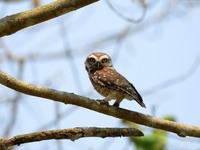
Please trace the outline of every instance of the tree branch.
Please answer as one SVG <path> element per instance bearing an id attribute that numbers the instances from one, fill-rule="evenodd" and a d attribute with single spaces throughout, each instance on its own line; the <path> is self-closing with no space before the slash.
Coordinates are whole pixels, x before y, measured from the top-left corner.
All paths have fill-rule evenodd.
<path id="1" fill-rule="evenodd" d="M 60 16 L 64 14 L 75 10 L 95 2 L 100 1 L 98 0 L 58 0 L 56 1 L 51 3 L 43 6 L 26 11 L 12 15 L 0 19 L 0 37 L 4 37 L 3 36 L 12 34 L 24 28 L 43 22 L 56 17 Z"/>
<path id="2" fill-rule="evenodd" d="M 103 138 L 108 137 L 112 137 L 131 136 L 143 136 L 143 134 L 140 130 L 133 128 L 102 128 L 92 127 L 86 128 L 88 127 L 80 128 L 82 127 L 79 127 L 75 128 L 66 129 L 58 130 L 47 130 L 49 131 L 36 132 L 28 134 L 18 135 L 13 137 L 9 139 L 0 139 L 0 150 L 4 150 L 8 148 L 9 147 L 26 143 L 33 142 L 41 141 L 45 140 L 58 139 L 69 139 L 73 141 L 79 139 L 79 138 L 90 137 L 101 137 Z"/>
<path id="3" fill-rule="evenodd" d="M 57 102 L 61 102 L 66 104 L 70 104 L 79 106 L 95 111 L 118 118 L 123 119 L 143 125 L 175 133 L 180 136 L 182 137 L 189 136 L 196 137 L 200 137 L 200 127 L 192 126 L 161 119 L 148 115 L 143 114 L 138 112 L 128 110 L 112 106 L 100 105 L 97 101 L 81 96 L 71 93 L 63 92 L 52 89 L 42 87 L 31 84 L 26 83 L 16 79 L 13 77 L 1 71 L 0 72 L 0 84 L 2 84 L 12 89 L 22 93 L 30 95 L 44 98 L 52 100 Z"/>

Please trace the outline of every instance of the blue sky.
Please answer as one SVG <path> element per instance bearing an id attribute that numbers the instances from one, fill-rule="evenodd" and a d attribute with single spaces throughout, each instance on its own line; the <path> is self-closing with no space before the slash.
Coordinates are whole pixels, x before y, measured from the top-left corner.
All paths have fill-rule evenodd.
<path id="1" fill-rule="evenodd" d="M 5 46 L 0 49 L 0 55 L 1 59 L 4 50 L 9 50 L 13 55 L 25 57 L 34 56 L 35 60 L 29 60 L 25 63 L 24 70 L 23 81 L 45 86 L 94 98 L 102 98 L 92 87 L 85 70 L 84 63 L 86 56 L 95 51 L 102 51 L 110 54 L 113 59 L 114 67 L 130 81 L 134 84 L 143 97 L 147 109 L 141 108 L 136 102 L 124 100 L 120 106 L 127 109 L 138 111 L 147 114 L 152 114 L 152 107 L 156 106 L 156 117 L 163 117 L 167 115 L 173 115 L 179 123 L 180 122 L 192 125 L 200 126 L 200 123 L 196 116 L 200 116 L 199 106 L 200 72 L 199 68 L 185 80 L 156 92 L 150 95 L 145 95 L 146 91 L 166 81 L 179 77 L 188 71 L 193 65 L 198 58 L 200 63 L 200 45 L 199 41 L 200 37 L 199 20 L 200 11 L 196 8 L 191 8 L 186 15 L 180 16 L 170 15 L 162 21 L 155 21 L 161 16 L 162 9 L 171 10 L 163 7 L 165 2 L 160 2 L 154 7 L 149 10 L 143 22 L 136 24 L 130 23 L 119 17 L 111 10 L 103 0 L 94 4 L 52 20 L 33 26 L 1 39 Z M 19 105 L 17 120 L 10 137 L 19 134 L 37 131 L 44 125 L 55 119 L 55 108 L 59 107 L 60 112 L 69 110 L 59 124 L 45 129 L 53 129 L 83 126 L 114 127 L 123 127 L 119 119 L 104 115 L 88 110 L 74 106 L 59 104 L 55 107 L 55 102 L 51 102 L 38 98 L 23 95 Z M 82 148 L 98 150 L 104 148 L 105 143 L 109 145 L 108 149 L 117 149 L 121 150 L 125 147 L 131 149 L 126 138 L 105 139 L 91 138 L 81 139 L 75 142 L 67 141 L 62 142 L 62 147 L 74 150 Z M 168 149 L 176 145 L 178 149 L 200 149 L 196 139 L 192 138 L 180 138 L 173 134 L 169 134 Z M 10 3 L 3 14 L 0 10 L 1 17 L 21 11 L 30 9 L 32 5 L 28 2 Z M 9 61 L 0 62 L 0 66 L 2 70 L 14 76 L 17 76 L 18 68 L 17 62 Z M 23 145 L 17 148 L 21 150 L 29 148 L 29 149 L 42 148 L 55 149 L 55 142 L 41 142 Z M 14 92 L 0 85 L 0 97 L 7 95 L 12 96 Z M 118 34 L 125 29 L 129 29 L 123 40 L 115 42 Z M 6 107 L 5 103 L 0 106 L 0 113 L 5 112 L 10 113 L 10 107 Z M 71 50 L 74 57 L 70 59 L 64 56 L 65 51 Z M 0 116 L 4 122 L 1 126 L 6 127 L 7 118 L 1 114 Z M 184 10 L 184 6 L 180 5 L 178 11 Z M 1 2 L 0 5 L 8 5 Z M 100 39 L 106 39 L 107 42 L 103 41 Z M 53 146 L 48 143 L 54 143 Z"/>

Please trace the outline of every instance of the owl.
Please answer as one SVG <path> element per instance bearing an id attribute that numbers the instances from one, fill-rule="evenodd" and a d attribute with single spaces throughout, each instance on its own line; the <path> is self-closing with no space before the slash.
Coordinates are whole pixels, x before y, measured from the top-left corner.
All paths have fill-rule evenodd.
<path id="1" fill-rule="evenodd" d="M 101 102 L 104 103 L 109 103 L 107 102 L 113 99 L 116 100 L 113 105 L 117 107 L 119 107 L 120 102 L 124 99 L 133 100 L 133 99 L 142 107 L 146 107 L 144 103 L 142 98 L 133 85 L 123 76 L 115 70 L 112 64 L 112 61 L 110 56 L 105 53 L 100 52 L 96 52 L 91 54 L 86 58 L 85 65 L 85 67 L 88 73 L 90 80 L 96 91 L 100 94 L 105 97 Z"/>

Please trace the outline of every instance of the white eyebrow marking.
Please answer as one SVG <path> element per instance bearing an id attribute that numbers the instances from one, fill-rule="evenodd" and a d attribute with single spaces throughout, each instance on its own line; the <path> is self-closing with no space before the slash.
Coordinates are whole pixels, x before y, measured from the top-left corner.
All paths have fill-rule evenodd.
<path id="1" fill-rule="evenodd" d="M 110 59 L 111 58 L 107 55 L 102 55 L 104 56 L 100 56 L 99 59 L 100 60 L 104 58 Z"/>
<path id="2" fill-rule="evenodd" d="M 98 60 L 98 56 L 97 58 L 94 54 L 92 54 L 87 57 L 89 58 L 96 58 L 94 59 Z"/>

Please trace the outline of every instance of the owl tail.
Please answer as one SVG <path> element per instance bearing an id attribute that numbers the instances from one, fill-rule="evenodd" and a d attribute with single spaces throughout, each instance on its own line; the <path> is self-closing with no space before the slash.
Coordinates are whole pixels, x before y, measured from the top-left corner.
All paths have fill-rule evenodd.
<path id="1" fill-rule="evenodd" d="M 135 99 L 141 107 L 142 107 L 146 108 L 145 103 L 144 105 L 143 100 L 139 93 L 137 93 L 137 98 Z"/>
<path id="2" fill-rule="evenodd" d="M 137 103 L 142 107 L 146 108 L 145 103 L 144 105 L 143 100 L 141 96 L 133 85 L 130 83 L 130 84 L 133 89 L 133 93 L 132 94 L 133 98 L 137 101 L 135 102 L 139 102 Z"/>

